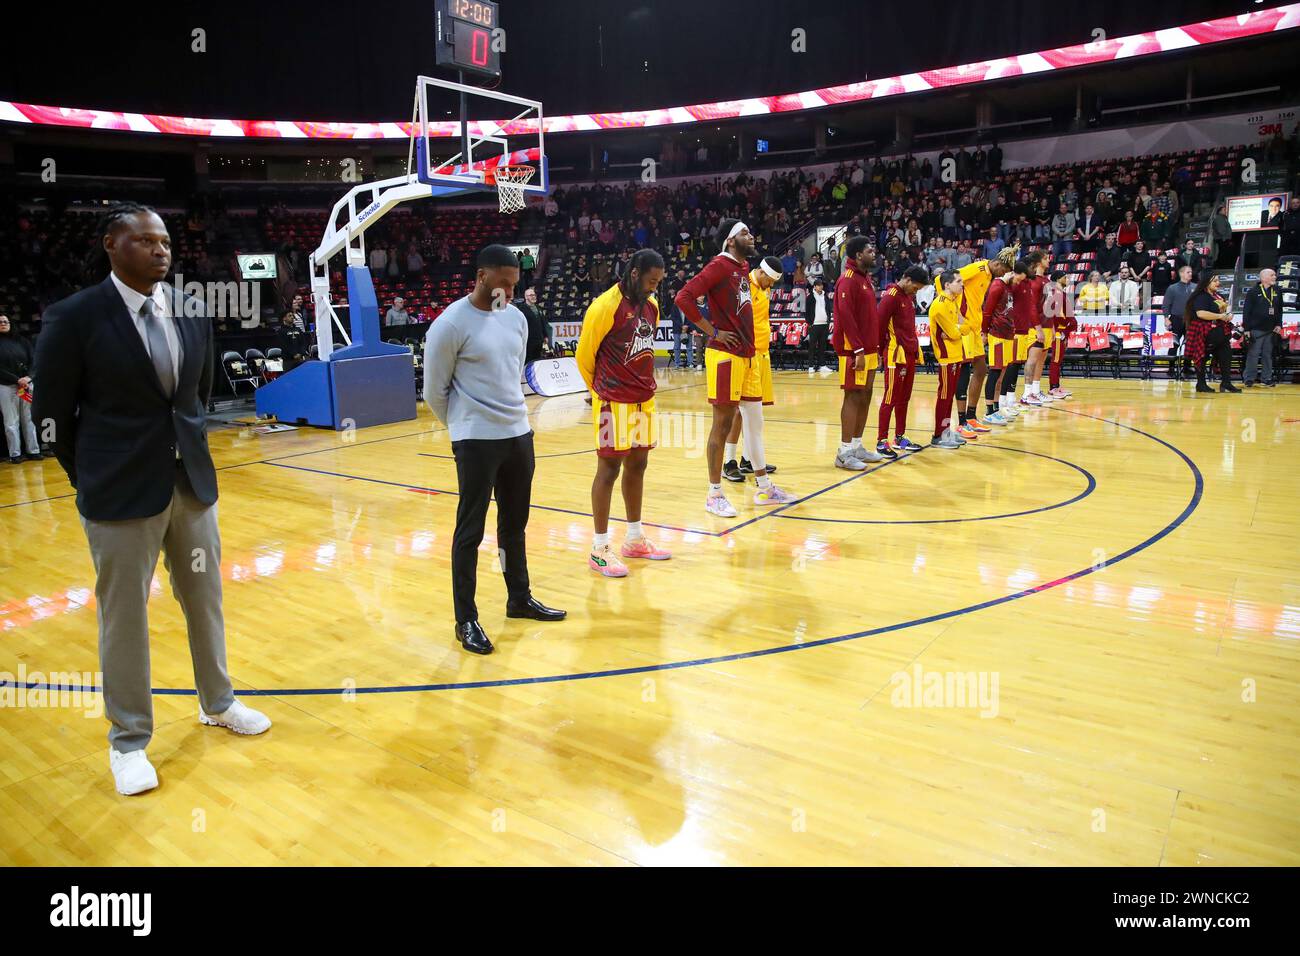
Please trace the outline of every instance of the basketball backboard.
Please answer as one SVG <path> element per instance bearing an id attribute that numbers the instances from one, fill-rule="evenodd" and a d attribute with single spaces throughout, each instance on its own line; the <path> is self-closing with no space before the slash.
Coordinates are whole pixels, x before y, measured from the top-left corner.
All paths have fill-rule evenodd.
<path id="1" fill-rule="evenodd" d="M 543 103 L 469 84 L 424 76 L 417 77 L 414 111 L 412 163 L 419 181 L 435 188 L 435 194 L 445 190 L 495 190 L 495 169 L 500 166 L 532 166 L 535 172 L 523 189 L 525 195 L 546 195 L 549 184 L 543 125 Z"/>

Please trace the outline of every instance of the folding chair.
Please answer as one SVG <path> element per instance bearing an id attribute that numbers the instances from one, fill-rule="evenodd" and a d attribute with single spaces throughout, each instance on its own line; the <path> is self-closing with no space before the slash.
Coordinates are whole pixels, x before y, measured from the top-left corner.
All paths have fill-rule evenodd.
<path id="1" fill-rule="evenodd" d="M 255 391 L 259 384 L 259 379 L 252 371 L 243 357 L 237 351 L 227 351 L 223 353 L 221 361 L 223 370 L 233 395 L 239 397 L 238 385 L 242 383 L 249 383 L 251 391 Z"/>
<path id="2" fill-rule="evenodd" d="M 246 363 L 257 378 L 261 380 L 255 384 L 260 384 L 266 382 L 266 366 L 264 354 L 258 349 L 250 348 L 244 352 L 244 358 Z"/>

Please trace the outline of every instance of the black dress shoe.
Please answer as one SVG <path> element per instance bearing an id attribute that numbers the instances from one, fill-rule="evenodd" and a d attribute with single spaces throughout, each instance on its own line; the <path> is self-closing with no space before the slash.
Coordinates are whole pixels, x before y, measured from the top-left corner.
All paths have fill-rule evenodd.
<path id="1" fill-rule="evenodd" d="M 511 618 L 523 618 L 544 621 L 559 621 L 565 619 L 567 611 L 549 608 L 531 596 L 525 602 L 517 604 L 507 602 L 506 617 Z"/>
<path id="2" fill-rule="evenodd" d="M 1219 392 L 1230 393 L 1238 393 L 1242 390 L 1233 385 L 1229 382 L 1223 382 L 1219 388 Z"/>
<path id="3" fill-rule="evenodd" d="M 28 453 L 24 456 L 26 460 L 37 461 L 43 460 L 45 456 L 41 453 Z"/>
<path id="4" fill-rule="evenodd" d="M 1197 383 L 1195 390 L 1197 392 L 1204 392 L 1208 393 L 1214 391 L 1213 387 L 1209 386 L 1208 384 L 1202 383 Z"/>
<path id="5" fill-rule="evenodd" d="M 485 655 L 492 653 L 494 648 L 491 642 L 477 620 L 457 624 L 455 631 L 457 639 L 465 650 L 476 654 Z"/>
<path id="6" fill-rule="evenodd" d="M 9 459 L 10 463 L 16 465 L 21 464 L 24 459 L 20 456 L 10 456 Z"/>

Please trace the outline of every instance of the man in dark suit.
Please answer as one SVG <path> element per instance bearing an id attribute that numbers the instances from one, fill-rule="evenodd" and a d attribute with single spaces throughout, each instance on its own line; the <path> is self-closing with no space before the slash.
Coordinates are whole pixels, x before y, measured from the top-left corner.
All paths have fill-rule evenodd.
<path id="1" fill-rule="evenodd" d="M 106 213 L 98 233 L 111 271 L 103 281 L 48 307 L 37 343 L 33 376 L 38 381 L 33 412 L 73 487 L 95 570 L 104 706 L 110 722 L 110 765 L 118 792 L 129 795 L 156 788 L 157 776 L 145 753 L 153 728 L 146 604 L 160 549 L 164 554 L 174 594 L 184 611 L 203 725 L 223 726 L 242 734 L 260 734 L 270 727 L 269 719 L 236 700 L 226 668 L 215 469 L 207 447 L 205 410 L 212 386 L 214 345 L 211 325 L 200 303 L 163 282 L 171 266 L 170 238 L 161 217 L 146 207 L 123 203 Z"/>
<path id="2" fill-rule="evenodd" d="M 1267 208 L 1261 212 L 1260 228 L 1280 228 L 1282 225 L 1282 202 L 1281 198 L 1275 197 L 1268 201 Z"/>

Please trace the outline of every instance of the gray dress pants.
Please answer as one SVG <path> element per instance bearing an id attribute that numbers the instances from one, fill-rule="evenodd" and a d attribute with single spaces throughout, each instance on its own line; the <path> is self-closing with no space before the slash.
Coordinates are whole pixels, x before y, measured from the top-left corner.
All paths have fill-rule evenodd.
<path id="1" fill-rule="evenodd" d="M 196 500 L 181 462 L 175 462 L 176 485 L 171 502 L 160 514 L 145 518 L 106 522 L 81 517 L 96 573 L 96 599 L 105 712 L 111 724 L 109 738 L 112 748 L 123 753 L 146 748 L 151 739 L 153 726 L 149 636 L 146 606 L 160 551 L 171 579 L 172 591 L 185 616 L 198 699 L 204 713 L 222 714 L 235 700 L 227 672 L 220 564 L 220 545 L 216 505 L 207 506 Z"/>

